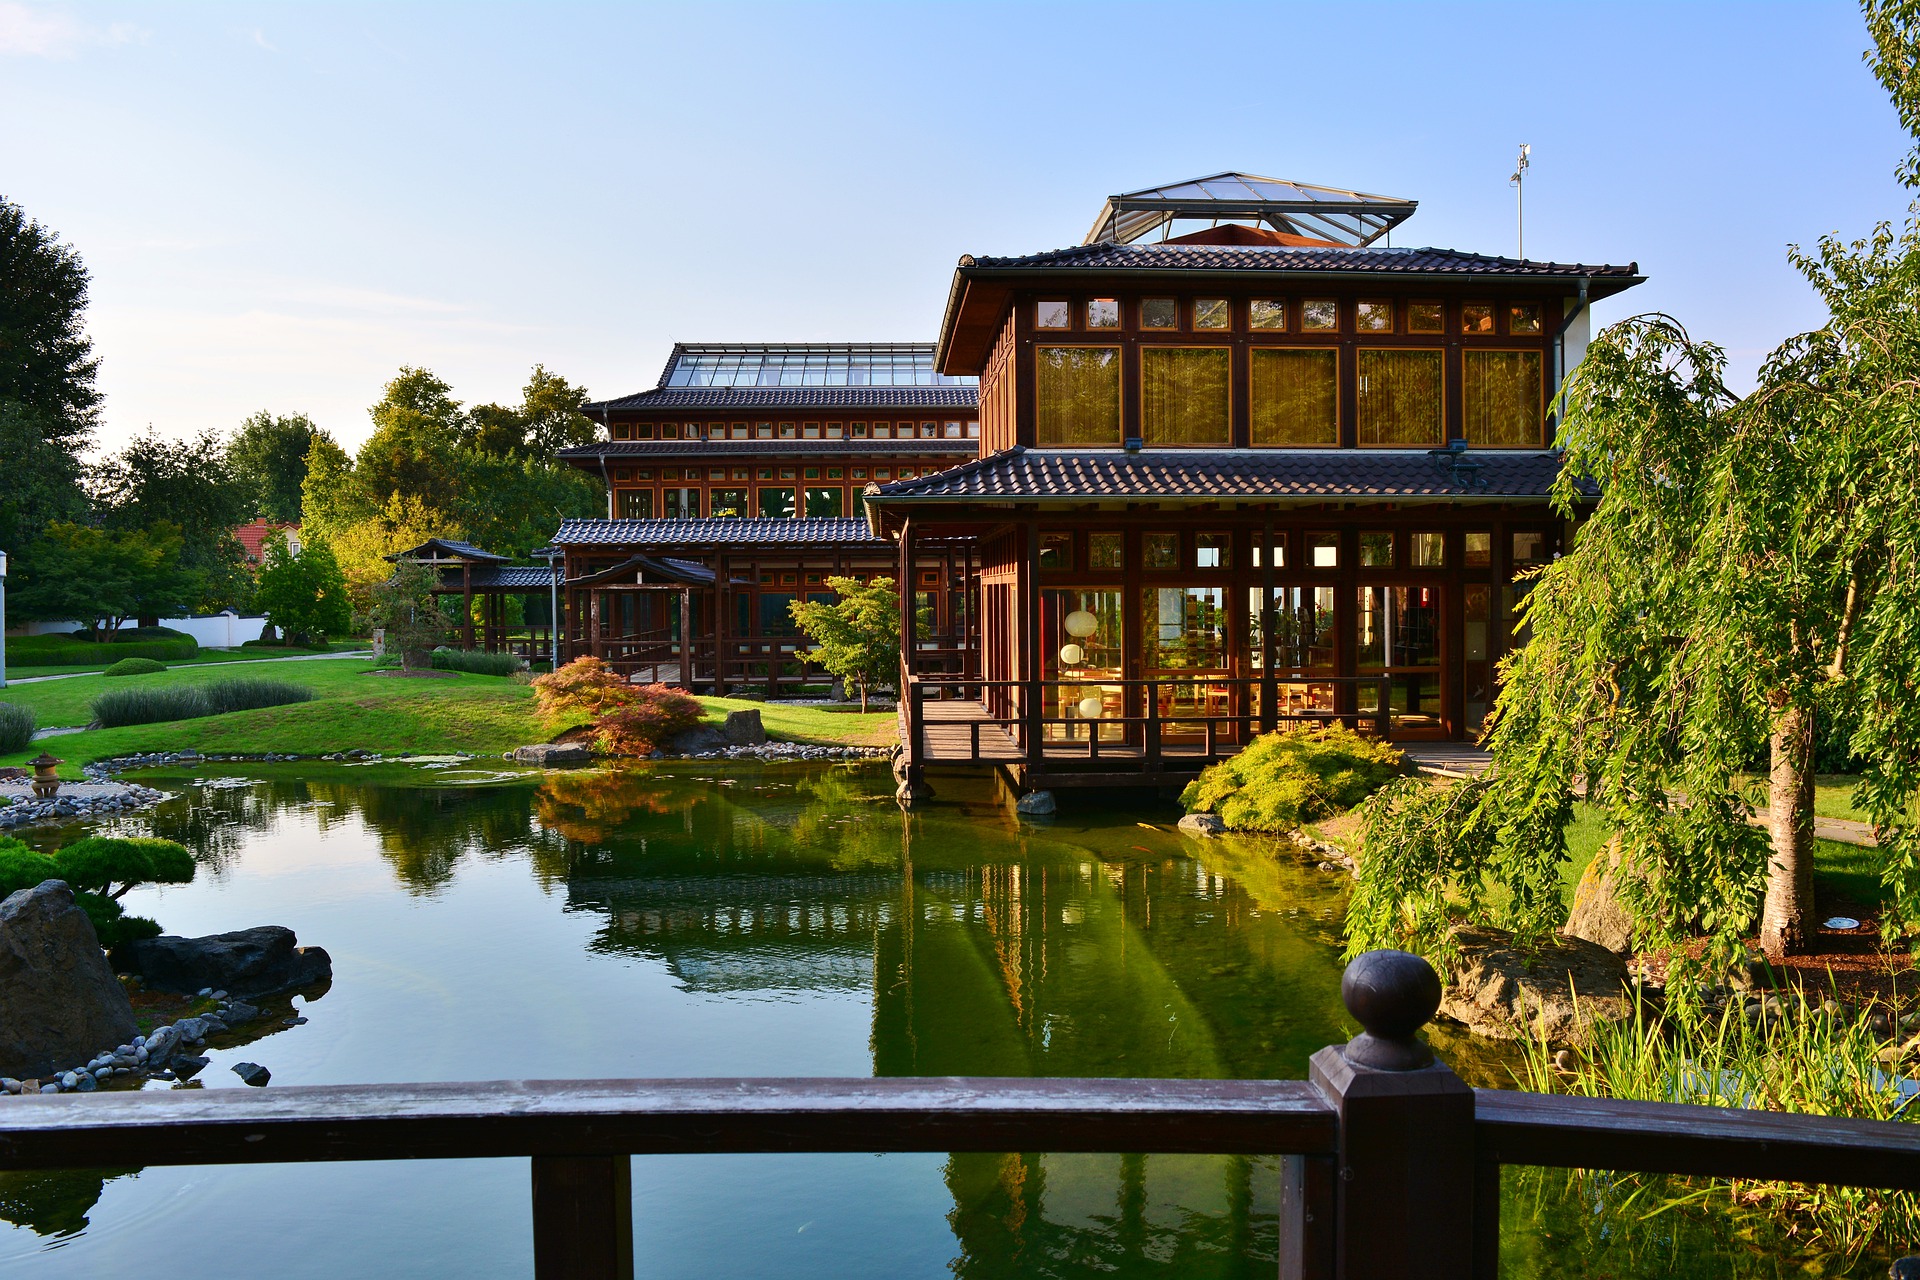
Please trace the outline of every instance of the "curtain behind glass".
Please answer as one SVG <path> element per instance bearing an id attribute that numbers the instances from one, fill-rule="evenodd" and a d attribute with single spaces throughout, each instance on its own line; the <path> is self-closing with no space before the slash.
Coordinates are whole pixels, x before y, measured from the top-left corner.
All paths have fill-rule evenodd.
<path id="1" fill-rule="evenodd" d="M 1036 350 L 1037 441 L 1041 445 L 1120 445 L 1120 361 L 1118 348 L 1072 347 L 1041 347 Z"/>
<path id="2" fill-rule="evenodd" d="M 1168 348 L 1142 347 L 1142 435 L 1146 445 L 1227 445 L 1230 441 L 1230 351 L 1226 348 Z"/>
<path id="3" fill-rule="evenodd" d="M 1250 354 L 1250 411 L 1252 445 L 1333 445 L 1338 443 L 1338 355 L 1336 350 L 1254 349 Z"/>
<path id="4" fill-rule="evenodd" d="M 1443 357 L 1439 351 L 1363 349 L 1358 353 L 1359 391 L 1359 444 L 1363 446 L 1423 445 L 1428 447 L 1443 445 Z"/>
<path id="5" fill-rule="evenodd" d="M 1470 444 L 1499 447 L 1542 447 L 1542 354 L 1536 351 L 1469 351 L 1464 354 L 1463 375 L 1465 434 Z"/>

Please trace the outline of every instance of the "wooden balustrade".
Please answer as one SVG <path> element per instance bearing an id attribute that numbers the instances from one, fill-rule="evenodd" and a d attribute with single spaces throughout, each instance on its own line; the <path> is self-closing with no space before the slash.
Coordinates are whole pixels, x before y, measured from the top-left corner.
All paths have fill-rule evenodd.
<path id="1" fill-rule="evenodd" d="M 626 1280 L 634 1273 L 629 1157 L 634 1154 L 813 1152 L 1053 1152 L 1282 1154 L 1280 1275 L 1307 1280 L 1373 1280 L 1386 1276 L 1482 1280 L 1498 1275 L 1500 1166 L 1518 1164 L 1920 1190 L 1920 1125 L 1470 1089 L 1416 1037 L 1439 1005 L 1440 981 L 1423 959 L 1398 952 L 1370 952 L 1349 965 L 1341 991 L 1363 1033 L 1313 1056 L 1309 1081 L 828 1078 L 506 1082 L 29 1095 L 0 1102 L 0 1169 L 414 1159 L 530 1158 L 536 1277 Z"/>

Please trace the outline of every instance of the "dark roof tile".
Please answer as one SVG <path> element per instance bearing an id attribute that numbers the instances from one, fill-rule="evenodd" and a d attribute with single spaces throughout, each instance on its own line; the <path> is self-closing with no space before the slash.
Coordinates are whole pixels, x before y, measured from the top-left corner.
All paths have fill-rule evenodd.
<path id="1" fill-rule="evenodd" d="M 1098 243 L 1020 256 L 963 258 L 960 265 L 963 272 L 1083 270 L 1188 270 L 1200 272 L 1293 272 L 1401 275 L 1462 274 L 1513 277 L 1637 277 L 1638 266 L 1570 264 L 1517 259 L 1437 248 L 1232 246 Z"/>
<path id="2" fill-rule="evenodd" d="M 662 410 L 691 410 L 743 412 L 758 410 L 808 409 L 856 411 L 870 409 L 978 410 L 978 386 L 961 386 L 819 386 L 815 387 L 675 388 L 654 389 L 583 406 L 586 412 Z"/>
<path id="3" fill-rule="evenodd" d="M 977 439 L 935 439 L 911 438 L 899 440 L 845 439 L 834 440 L 612 441 L 560 449 L 558 456 L 565 459 L 589 459 L 603 456 L 624 458 L 779 456 L 783 455 L 832 457 L 846 455 L 896 454 L 976 457 L 979 445 Z"/>
<path id="4" fill-rule="evenodd" d="M 558 546 L 656 547 L 728 544 L 856 545 L 877 543 L 863 518 L 726 518 L 634 520 L 570 519 L 563 521 L 553 541 Z"/>

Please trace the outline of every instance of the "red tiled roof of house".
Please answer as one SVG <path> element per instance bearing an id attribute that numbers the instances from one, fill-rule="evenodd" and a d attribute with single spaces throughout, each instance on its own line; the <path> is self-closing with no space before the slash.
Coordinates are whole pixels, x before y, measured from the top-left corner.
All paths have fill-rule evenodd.
<path id="1" fill-rule="evenodd" d="M 235 529 L 232 535 L 241 545 L 249 563 L 257 565 L 263 560 L 265 542 L 276 532 L 289 531 L 297 538 L 300 525 L 257 519 Z"/>

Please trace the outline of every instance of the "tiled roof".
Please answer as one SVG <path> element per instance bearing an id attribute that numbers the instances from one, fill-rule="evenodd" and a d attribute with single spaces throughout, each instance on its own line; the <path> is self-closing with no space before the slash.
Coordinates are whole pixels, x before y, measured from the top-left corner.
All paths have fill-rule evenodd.
<path id="1" fill-rule="evenodd" d="M 1180 270 L 1202 272 L 1292 272 L 1317 274 L 1448 275 L 1519 277 L 1637 277 L 1637 263 L 1624 266 L 1555 263 L 1476 254 L 1439 248 L 1242 246 L 1098 243 L 1015 257 L 963 257 L 959 265 L 963 273 L 1017 271 L 1100 270 Z"/>
<path id="2" fill-rule="evenodd" d="M 802 387 L 690 387 L 655 389 L 583 406 L 585 412 L 659 410 L 740 411 L 793 409 L 854 410 L 892 408 L 978 410 L 978 386 L 961 386 L 824 386 Z"/>
<path id="3" fill-rule="evenodd" d="M 288 533 L 290 545 L 297 547 L 299 542 L 300 525 L 256 519 L 234 529 L 233 536 L 240 544 L 249 562 L 258 564 L 263 560 L 265 544 L 273 534 L 283 532 Z"/>
<path id="4" fill-rule="evenodd" d="M 510 557 L 490 552 L 463 541 L 440 538 L 431 538 L 416 547 L 386 556 L 389 561 L 404 558 L 423 558 L 435 552 L 444 552 L 463 559 L 506 563 Z"/>
<path id="5" fill-rule="evenodd" d="M 933 476 L 869 487 L 869 499 L 884 502 L 1049 499 L 1172 499 L 1249 501 L 1284 498 L 1333 501 L 1359 499 L 1545 499 L 1561 465 L 1560 454 L 1546 450 L 1468 450 L 1454 456 L 1447 451 L 1365 449 L 1151 450 L 1063 450 L 1014 448 Z"/>
<path id="6" fill-rule="evenodd" d="M 472 570 L 472 585 L 477 588 L 491 587 L 509 590 L 532 589 L 547 590 L 552 582 L 551 570 L 546 566 L 485 565 Z M 458 585 L 460 575 L 454 570 L 444 570 L 445 580 Z"/>
<path id="7" fill-rule="evenodd" d="M 561 449 L 557 456 L 564 459 L 694 457 L 886 455 L 976 456 L 980 445 L 977 439 L 926 439 L 877 440 L 863 439 L 818 440 L 723 440 L 612 441 Z"/>
<path id="8" fill-rule="evenodd" d="M 565 519 L 553 541 L 563 547 L 603 546 L 628 547 L 697 546 L 735 544 L 777 545 L 868 544 L 877 543 L 863 518 L 794 518 L 724 517 L 695 519 L 622 520 Z"/>

